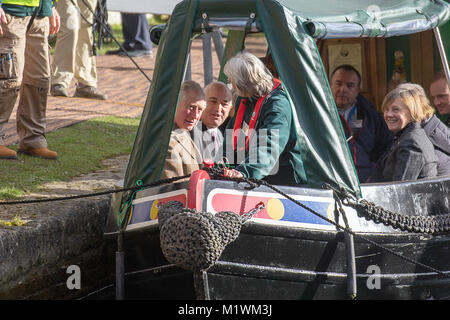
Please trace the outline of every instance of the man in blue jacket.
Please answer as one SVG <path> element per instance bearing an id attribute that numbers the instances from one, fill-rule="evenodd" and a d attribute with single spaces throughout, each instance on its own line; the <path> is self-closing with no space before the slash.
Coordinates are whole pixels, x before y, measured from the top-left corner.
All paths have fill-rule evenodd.
<path id="1" fill-rule="evenodd" d="M 341 121 L 360 182 L 364 183 L 374 171 L 376 162 L 383 153 L 388 150 L 391 145 L 393 139 L 393 135 L 388 129 L 384 120 L 371 103 L 360 94 L 361 77 L 358 71 L 351 65 L 340 65 L 331 73 L 331 88 L 334 99 L 340 115 Z"/>

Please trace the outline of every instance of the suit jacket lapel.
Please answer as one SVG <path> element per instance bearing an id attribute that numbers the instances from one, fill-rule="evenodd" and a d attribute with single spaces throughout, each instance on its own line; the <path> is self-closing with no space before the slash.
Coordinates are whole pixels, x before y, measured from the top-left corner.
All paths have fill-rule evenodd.
<path id="1" fill-rule="evenodd" d="M 183 148 L 192 158 L 192 159 L 197 160 L 197 158 L 195 150 L 195 145 L 194 145 L 192 140 L 189 135 L 185 135 L 188 133 L 181 133 L 176 135 L 175 134 L 175 139 Z M 189 139 L 186 138 L 189 137 Z"/>

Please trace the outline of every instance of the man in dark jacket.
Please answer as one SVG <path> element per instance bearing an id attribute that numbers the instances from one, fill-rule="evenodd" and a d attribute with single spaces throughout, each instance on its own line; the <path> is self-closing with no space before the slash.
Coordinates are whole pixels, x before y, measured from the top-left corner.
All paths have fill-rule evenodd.
<path id="1" fill-rule="evenodd" d="M 358 71 L 351 65 L 341 65 L 334 70 L 331 75 L 331 88 L 334 99 L 340 115 L 341 121 L 348 143 L 360 182 L 363 183 L 374 172 L 376 162 L 391 145 L 393 139 L 393 135 L 388 129 L 384 120 L 371 103 L 360 94 L 361 77 Z"/>
<path id="2" fill-rule="evenodd" d="M 448 82 L 446 77 L 443 72 L 439 72 L 433 77 L 431 81 L 430 88 L 431 99 L 436 108 L 439 113 L 439 116 L 444 123 L 450 128 L 450 90 Z"/>

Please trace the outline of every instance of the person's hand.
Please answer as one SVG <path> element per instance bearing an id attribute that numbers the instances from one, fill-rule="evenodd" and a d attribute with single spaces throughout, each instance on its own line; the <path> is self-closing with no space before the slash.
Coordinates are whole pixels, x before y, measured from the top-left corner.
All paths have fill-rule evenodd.
<path id="1" fill-rule="evenodd" d="M 55 34 L 59 31 L 60 25 L 60 17 L 55 7 L 53 7 L 52 10 L 52 15 L 49 19 L 50 29 L 50 34 Z"/>
<path id="2" fill-rule="evenodd" d="M 2 24 L 7 24 L 7 20 L 6 15 L 3 9 L 0 6 L 0 35 L 4 35 L 3 34 Z"/>
<path id="3" fill-rule="evenodd" d="M 235 178 L 242 178 L 243 176 L 244 175 L 240 172 L 234 169 L 226 169 L 225 167 L 223 175 L 224 177 Z"/>

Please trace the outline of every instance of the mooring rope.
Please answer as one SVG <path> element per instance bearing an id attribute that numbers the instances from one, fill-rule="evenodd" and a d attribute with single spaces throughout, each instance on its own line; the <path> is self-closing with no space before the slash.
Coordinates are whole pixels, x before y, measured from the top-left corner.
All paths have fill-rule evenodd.
<path id="1" fill-rule="evenodd" d="M 4 201 L 0 201 L 0 205 L 5 205 L 28 204 L 39 203 L 60 201 L 78 199 L 98 196 L 129 191 L 136 191 L 141 189 L 145 189 L 158 186 L 165 184 L 172 183 L 184 179 L 189 178 L 190 174 L 186 175 L 167 179 L 163 179 L 144 185 L 139 185 L 138 182 L 136 186 L 106 190 L 105 191 L 90 193 L 79 195 L 49 198 L 39 199 L 28 199 L 20 200 Z"/>

